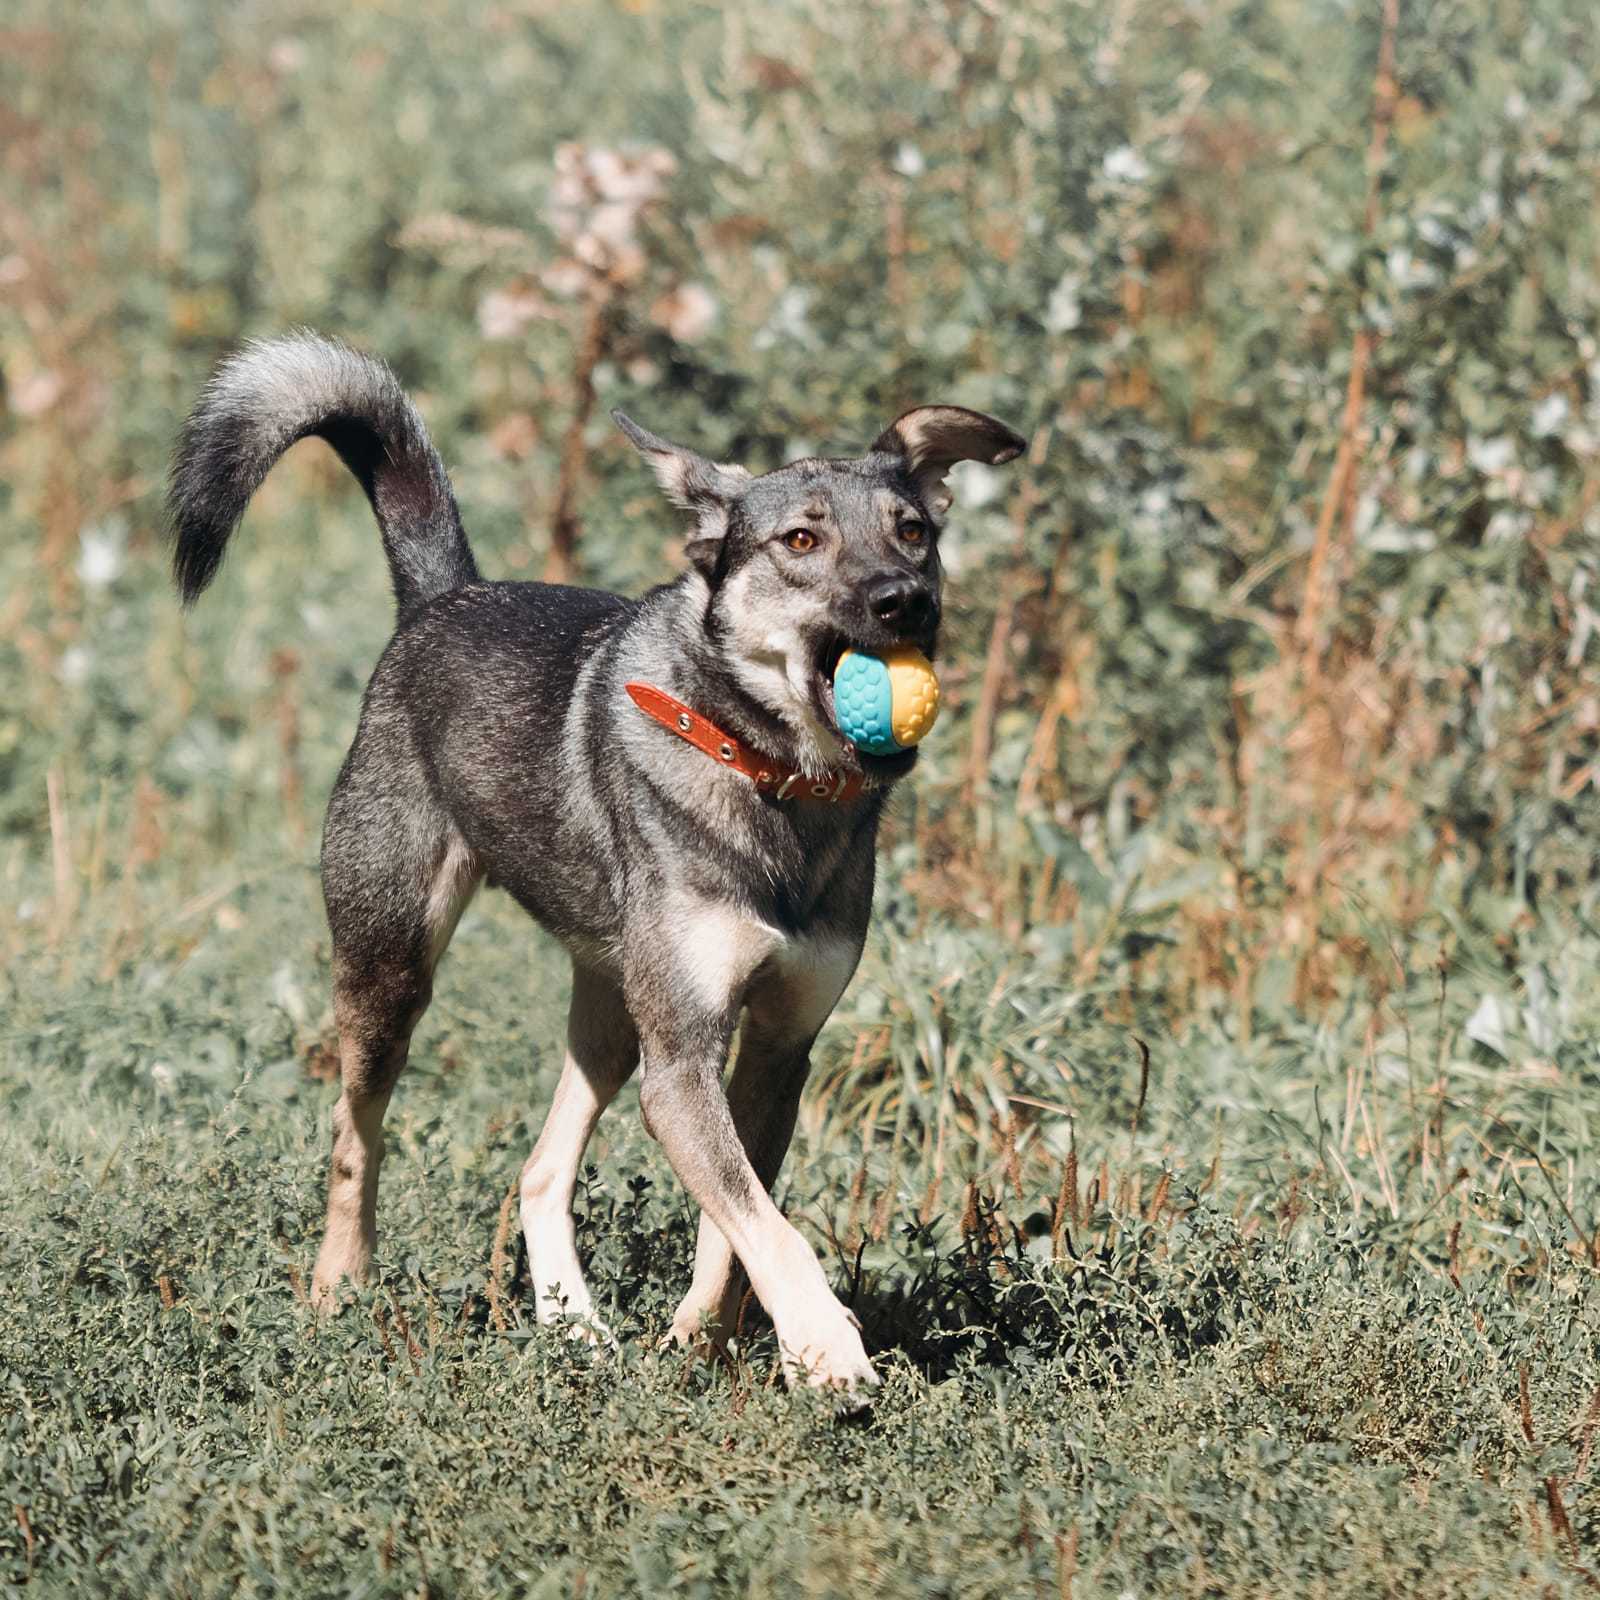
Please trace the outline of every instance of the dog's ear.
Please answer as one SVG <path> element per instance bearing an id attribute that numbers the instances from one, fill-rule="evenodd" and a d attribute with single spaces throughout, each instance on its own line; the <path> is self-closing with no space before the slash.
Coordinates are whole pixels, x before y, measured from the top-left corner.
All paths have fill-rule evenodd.
<path id="1" fill-rule="evenodd" d="M 944 479 L 952 466 L 962 460 L 976 460 L 995 467 L 1019 456 L 1028 442 L 1007 425 L 985 414 L 951 405 L 917 407 L 903 414 L 882 433 L 872 447 L 873 452 L 899 456 L 929 509 L 942 515 L 952 500 Z"/>
<path id="2" fill-rule="evenodd" d="M 685 545 L 688 558 L 708 576 L 716 564 L 720 544 L 727 531 L 729 508 L 752 478 L 742 466 L 714 462 L 646 431 L 619 410 L 612 411 L 613 420 L 650 465 L 670 501 L 696 515 L 696 526 Z"/>

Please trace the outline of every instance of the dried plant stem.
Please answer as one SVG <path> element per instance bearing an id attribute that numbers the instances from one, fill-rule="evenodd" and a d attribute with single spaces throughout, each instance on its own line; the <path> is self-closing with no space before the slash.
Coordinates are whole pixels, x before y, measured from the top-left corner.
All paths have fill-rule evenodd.
<path id="1" fill-rule="evenodd" d="M 1008 653 L 1018 601 L 1032 576 L 1026 572 L 1026 535 L 1029 518 L 1039 501 L 1040 491 L 1031 475 L 1020 486 L 1014 503 L 1013 520 L 1014 535 L 1011 556 L 1002 583 L 1000 600 L 991 627 L 969 748 L 967 786 L 969 799 L 976 809 L 977 841 L 980 850 L 989 850 L 994 844 L 993 811 L 987 800 L 987 775 L 993 747 L 994 726 L 1004 688 Z M 1043 426 L 1036 435 L 1027 457 L 1031 466 L 1040 464 L 1052 430 Z"/>
<path id="2" fill-rule="evenodd" d="M 1079 1540 L 1079 1529 L 1074 1525 L 1066 1536 L 1056 1535 L 1057 1565 L 1057 1588 L 1059 1600 L 1072 1600 L 1074 1578 L 1076 1574 Z"/>
<path id="3" fill-rule="evenodd" d="M 54 912 L 51 942 L 59 942 L 70 924 L 75 907 L 75 879 L 73 867 L 69 820 L 60 769 L 52 766 L 46 773 L 47 806 L 51 839 L 54 895 Z"/>
<path id="4" fill-rule="evenodd" d="M 991 628 L 970 739 L 968 762 L 968 788 L 974 804 L 985 791 L 993 743 L 994 726 L 1003 687 L 1007 654 L 1021 582 L 1019 565 L 1013 562 L 1003 579 L 999 604 Z M 986 850 L 992 846 L 992 815 L 988 804 L 978 807 L 978 848 Z"/>
<path id="5" fill-rule="evenodd" d="M 1349 377 L 1337 451 L 1316 526 L 1297 632 L 1302 651 L 1302 668 L 1308 682 L 1315 677 L 1320 667 L 1319 619 L 1325 585 L 1324 574 L 1330 557 L 1334 522 L 1344 512 L 1340 544 L 1347 538 L 1353 517 L 1357 439 L 1365 394 L 1366 376 L 1374 339 L 1370 330 L 1362 328 L 1354 336 Z"/>
<path id="6" fill-rule="evenodd" d="M 1368 371 L 1375 344 L 1373 330 L 1362 327 L 1355 331 L 1338 445 L 1318 517 L 1297 628 L 1304 678 L 1310 682 L 1320 671 L 1322 648 L 1319 626 L 1336 521 L 1340 530 L 1340 550 L 1348 545 L 1354 522 L 1360 425 L 1364 407 Z M 1365 238 L 1373 237 L 1379 216 L 1380 181 L 1396 104 L 1395 47 L 1400 0 L 1382 0 L 1382 22 L 1374 89 L 1373 121 L 1367 156 L 1368 187 L 1362 227 Z"/>
<path id="7" fill-rule="evenodd" d="M 1148 1093 L 1151 1058 L 1151 1054 L 1148 1044 L 1141 1038 L 1136 1037 L 1134 1041 L 1139 1052 L 1140 1060 L 1140 1073 L 1138 1093 L 1135 1109 L 1130 1120 L 1130 1133 L 1136 1136 L 1139 1132 Z"/>
<path id="8" fill-rule="evenodd" d="M 491 1252 L 486 1288 L 491 1320 L 497 1331 L 506 1332 L 509 1324 L 502 1300 L 502 1286 L 508 1262 L 508 1245 L 519 1196 L 519 1181 L 513 1181 L 501 1206 Z"/>
<path id="9" fill-rule="evenodd" d="M 608 283 L 595 286 L 588 301 L 574 367 L 572 411 L 562 441 L 555 500 L 550 527 L 550 545 L 544 574 L 546 581 L 564 583 L 573 580 L 579 525 L 576 505 L 587 456 L 585 436 L 596 398 L 594 374 L 607 349 L 610 314 L 618 291 Z"/>
<path id="10" fill-rule="evenodd" d="M 36 1539 L 26 1507 L 20 1504 L 14 1504 L 13 1508 L 16 1521 L 23 1535 L 25 1543 L 27 1568 L 31 1572 L 33 1566 L 36 1543 Z"/>

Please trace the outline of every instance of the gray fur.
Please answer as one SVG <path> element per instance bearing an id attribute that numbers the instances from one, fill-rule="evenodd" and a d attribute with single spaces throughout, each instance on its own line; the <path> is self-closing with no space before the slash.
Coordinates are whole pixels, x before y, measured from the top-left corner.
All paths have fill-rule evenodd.
<path id="1" fill-rule="evenodd" d="M 875 1381 L 850 1318 L 828 1290 L 819 1265 L 766 1195 L 788 1146 L 811 1044 L 858 960 L 871 907 L 876 829 L 886 796 L 916 756 L 860 757 L 833 726 L 828 668 L 844 645 L 879 650 L 907 638 L 934 652 L 942 587 L 936 537 L 943 473 L 955 458 L 1008 459 L 1023 441 L 994 420 L 944 407 L 908 413 L 860 460 L 802 460 L 762 476 L 697 456 L 618 418 L 674 500 L 694 513 L 690 571 L 635 601 L 598 591 L 478 579 L 442 466 L 387 368 L 322 339 L 301 335 L 249 349 L 222 367 L 186 427 L 172 483 L 179 583 L 187 599 L 204 588 L 251 491 L 286 444 L 310 432 L 328 438 L 368 485 L 394 575 L 400 621 L 367 689 L 357 734 L 330 801 L 322 854 L 343 1062 L 326 1235 L 315 1278 L 319 1300 L 336 1301 L 338 1281 L 370 1271 L 382 1117 L 455 920 L 481 881 L 505 890 L 571 951 L 576 977 L 568 1060 L 546 1130 L 523 1176 L 523 1216 L 541 1318 L 574 1313 L 600 1338 L 573 1250 L 567 1212 L 584 1140 L 637 1062 L 644 1120 L 705 1212 L 693 1286 L 672 1326 L 678 1340 L 715 1332 L 739 1298 L 741 1263 L 776 1324 L 787 1370 L 855 1391 Z M 773 760 L 812 773 L 864 770 L 869 783 L 852 804 L 778 803 L 638 712 L 624 686 L 637 679 L 669 692 Z M 744 1042 L 726 1095 L 721 1076 L 740 1016 Z"/>
<path id="2" fill-rule="evenodd" d="M 185 425 L 170 477 L 169 501 L 175 534 L 174 573 L 185 604 L 192 604 L 212 580 L 247 504 L 274 463 L 293 443 L 312 435 L 332 445 L 362 485 L 377 516 L 400 611 L 476 579 L 477 570 L 466 541 L 447 476 L 417 411 L 386 364 L 306 330 L 273 341 L 252 341 L 219 366 Z"/>

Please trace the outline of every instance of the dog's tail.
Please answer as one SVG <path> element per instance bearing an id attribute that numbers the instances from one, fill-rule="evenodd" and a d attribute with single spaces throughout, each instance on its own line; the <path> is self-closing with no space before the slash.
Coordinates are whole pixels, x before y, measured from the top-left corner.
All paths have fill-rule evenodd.
<path id="1" fill-rule="evenodd" d="M 306 330 L 272 340 L 250 342 L 218 367 L 184 426 L 172 467 L 169 491 L 176 582 L 185 605 L 193 603 L 215 576 L 231 535 L 267 472 L 290 446 L 306 436 L 320 436 L 334 449 L 361 484 L 375 512 L 400 613 L 478 578 L 446 471 L 417 411 L 386 364 Z"/>

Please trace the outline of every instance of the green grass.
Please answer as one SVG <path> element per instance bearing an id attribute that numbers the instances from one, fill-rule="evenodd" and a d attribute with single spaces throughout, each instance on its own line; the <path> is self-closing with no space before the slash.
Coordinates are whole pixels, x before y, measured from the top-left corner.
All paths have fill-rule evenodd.
<path id="1" fill-rule="evenodd" d="M 1461 1005 L 1424 994 L 1361 1068 L 1348 1108 L 1325 1071 L 1366 1029 L 1284 1030 L 1241 1051 L 1212 1026 L 1157 1033 L 1142 1106 L 1135 1030 L 1104 1018 L 1104 996 L 1063 994 L 1002 944 L 898 927 L 891 904 L 861 975 L 819 1047 L 818 1087 L 781 1191 L 861 1317 L 887 1381 L 869 1419 L 841 1425 L 818 1396 L 786 1394 L 759 1318 L 729 1368 L 654 1350 L 687 1279 L 694 1218 L 625 1096 L 602 1127 L 578 1209 L 598 1303 L 624 1342 L 603 1360 L 535 1326 L 516 1242 L 495 1304 L 488 1291 L 498 1214 L 553 1084 L 563 981 L 560 957 L 507 902 L 485 901 L 463 924 L 390 1121 L 379 1287 L 329 1324 L 303 1303 L 320 1206 L 331 1085 L 311 1074 L 324 1021 L 326 958 L 310 874 L 261 861 L 205 868 L 221 893 L 173 912 L 117 977 L 94 974 L 89 941 L 66 936 L 13 982 L 5 1025 L 1 1481 L 15 1513 L 0 1538 L 6 1580 L 44 1593 L 587 1594 L 1577 1594 L 1599 1531 L 1591 1452 L 1600 1419 L 1594 1169 L 1579 1144 L 1591 1095 L 1535 1076 L 1482 1111 L 1483 1055 L 1460 1035 Z M 994 1094 L 1025 1082 L 1033 1033 L 1076 1119 L 1022 1104 L 1009 1136 Z M 945 1082 L 918 1075 L 931 1030 L 944 1038 Z M 1418 1083 L 1385 1051 L 1409 1032 Z"/>
<path id="2" fill-rule="evenodd" d="M 1591 0 L 1407 0 L 1395 10 L 1393 98 L 1381 73 L 1386 6 L 1315 0 L 698 5 L 668 0 L 218 7 L 12 0 L 0 72 L 0 1384 L 0 1589 L 70 1595 L 1272 1596 L 1579 1596 L 1600 1585 L 1600 622 L 1599 45 Z M 583 1253 L 622 1350 L 602 1361 L 533 1326 L 523 1260 L 501 1210 L 553 1087 L 565 1002 L 563 961 L 508 903 L 485 894 L 464 920 L 390 1117 L 378 1286 L 326 1325 L 305 1307 L 328 1145 L 328 950 L 315 878 L 316 826 L 392 613 L 362 500 L 321 447 L 298 448 L 263 488 L 216 590 L 185 619 L 165 577 L 159 484 L 176 426 L 212 361 L 239 338 L 305 323 L 390 357 L 430 419 L 486 573 L 540 574 L 560 516 L 578 513 L 577 575 L 634 592 L 672 572 L 678 528 L 604 410 L 750 466 L 864 445 L 905 405 L 944 400 L 992 410 L 1033 441 L 1008 474 L 958 476 L 940 667 L 947 709 L 885 834 L 876 916 L 864 966 L 823 1037 L 779 1197 L 857 1310 L 886 1383 L 869 1417 L 841 1425 L 819 1396 L 786 1394 L 759 1315 L 725 1367 L 654 1351 L 688 1275 L 694 1219 L 626 1094 L 601 1128 L 581 1198 Z M 588 214 L 548 206 L 564 144 L 661 146 L 677 162 L 625 273 L 569 288 Z"/>

